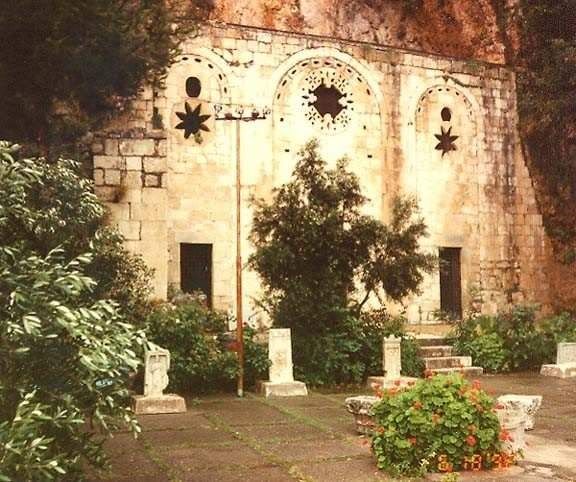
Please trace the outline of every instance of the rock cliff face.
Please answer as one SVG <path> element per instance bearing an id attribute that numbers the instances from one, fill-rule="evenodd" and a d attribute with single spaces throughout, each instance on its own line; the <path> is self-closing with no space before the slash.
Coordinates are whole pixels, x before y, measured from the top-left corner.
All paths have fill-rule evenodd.
<path id="1" fill-rule="evenodd" d="M 514 49 L 515 42 L 507 19 L 516 4 L 516 0 L 460 0 L 456 1 L 440 0 L 214 0 L 204 0 L 203 4 L 210 20 L 340 38 L 350 40 L 372 42 L 396 47 L 407 48 L 461 58 L 472 58 L 497 63 L 505 63 L 510 50 Z"/>

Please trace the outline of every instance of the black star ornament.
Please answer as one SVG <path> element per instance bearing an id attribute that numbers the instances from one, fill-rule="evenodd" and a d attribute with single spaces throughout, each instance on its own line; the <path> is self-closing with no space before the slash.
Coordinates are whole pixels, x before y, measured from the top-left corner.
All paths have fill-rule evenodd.
<path id="1" fill-rule="evenodd" d="M 457 150 L 456 145 L 455 147 L 454 141 L 460 137 L 458 136 L 451 135 L 451 128 L 450 126 L 446 132 L 442 126 L 440 135 L 436 134 L 435 137 L 440 141 L 435 147 L 436 150 L 442 150 L 442 158 L 446 153 Z"/>
<path id="2" fill-rule="evenodd" d="M 211 130 L 203 123 L 212 116 L 208 115 L 201 115 L 201 103 L 193 110 L 186 101 L 185 106 L 185 112 L 176 112 L 176 114 L 181 121 L 175 128 L 184 130 L 184 136 L 186 140 L 193 134 L 197 134 L 200 130 L 209 132 Z"/>

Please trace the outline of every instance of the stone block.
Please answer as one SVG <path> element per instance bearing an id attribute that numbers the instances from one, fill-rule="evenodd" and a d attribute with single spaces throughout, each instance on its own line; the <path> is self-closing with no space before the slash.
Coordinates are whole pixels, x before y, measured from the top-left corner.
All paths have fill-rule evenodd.
<path id="1" fill-rule="evenodd" d="M 353 397 L 348 397 L 345 401 L 345 406 L 348 412 L 352 414 L 354 417 L 357 432 L 364 435 L 372 435 L 375 425 L 373 418 L 373 406 L 380 401 L 380 398 L 375 396 L 355 396 Z"/>
<path id="2" fill-rule="evenodd" d="M 121 169 L 123 164 L 123 159 L 119 156 L 111 156 L 95 155 L 93 158 L 94 166 L 95 168 L 112 169 Z"/>
<path id="3" fill-rule="evenodd" d="M 155 397 L 140 395 L 133 396 L 133 407 L 134 411 L 137 415 L 154 414 L 161 414 L 182 413 L 186 412 L 186 406 L 185 399 L 180 396 L 172 394 L 167 394 L 159 397 Z"/>
<path id="4" fill-rule="evenodd" d="M 122 139 L 119 143 L 119 150 L 120 154 L 124 155 L 143 156 L 153 156 L 155 153 L 155 143 L 153 139 Z"/>
<path id="5" fill-rule="evenodd" d="M 576 377 L 576 363 L 565 363 L 563 364 L 548 364 L 542 365 L 540 373 L 541 375 L 562 378 L 571 378 Z"/>
<path id="6" fill-rule="evenodd" d="M 161 175 L 155 174 L 146 174 L 144 177 L 144 184 L 146 187 L 150 187 L 157 188 L 161 187 Z"/>
<path id="7" fill-rule="evenodd" d="M 105 184 L 108 185 L 120 185 L 121 178 L 120 174 L 120 170 L 116 169 L 106 169 L 105 172 Z"/>
<path id="8" fill-rule="evenodd" d="M 128 170 L 137 171 L 141 171 L 142 169 L 142 157 L 138 156 L 127 156 L 125 157 L 125 161 L 126 169 Z"/>
<path id="9" fill-rule="evenodd" d="M 166 190 L 161 189 L 149 188 L 143 188 L 142 191 L 142 202 L 145 204 L 157 205 L 158 204 L 167 205 L 167 194 Z"/>
<path id="10" fill-rule="evenodd" d="M 117 156 L 119 153 L 119 143 L 118 139 L 105 139 L 104 142 L 104 152 L 109 156 Z"/>
<path id="11" fill-rule="evenodd" d="M 307 396 L 308 394 L 306 385 L 304 382 L 296 381 L 281 383 L 275 383 L 268 381 L 261 383 L 261 390 L 265 397 L 279 397 L 302 396 Z"/>
<path id="12" fill-rule="evenodd" d="M 502 429 L 509 433 L 510 437 L 508 440 L 503 442 L 503 444 L 505 451 L 515 453 L 525 449 L 526 445 L 525 438 L 525 433 L 527 416 L 524 411 L 520 408 L 505 407 L 502 409 L 496 409 L 496 414 L 499 420 Z"/>
<path id="13" fill-rule="evenodd" d="M 124 185 L 128 188 L 137 189 L 141 189 L 143 185 L 142 176 L 141 171 L 126 171 L 124 178 Z"/>
<path id="14" fill-rule="evenodd" d="M 118 228 L 121 234 L 128 240 L 132 240 L 132 241 L 141 239 L 141 223 L 137 221 L 131 221 L 120 220 L 118 223 Z"/>
<path id="15" fill-rule="evenodd" d="M 397 379 L 400 377 L 401 367 L 401 349 L 400 347 L 401 339 L 393 336 L 383 338 L 383 369 L 385 377 Z"/>
<path id="16" fill-rule="evenodd" d="M 154 172 L 152 173 L 165 172 L 167 169 L 167 161 L 165 157 L 145 157 L 143 160 L 143 167 L 145 172 Z"/>
<path id="17" fill-rule="evenodd" d="M 572 363 L 576 363 L 576 343 L 572 342 L 573 343 L 567 342 L 562 342 L 557 344 L 557 357 L 556 364 L 561 365 L 559 364 Z"/>
<path id="18" fill-rule="evenodd" d="M 102 169 L 94 169 L 93 174 L 94 184 L 97 186 L 104 185 L 104 170 Z"/>
<path id="19" fill-rule="evenodd" d="M 508 394 L 498 397 L 497 401 L 506 407 L 506 408 L 519 409 L 523 411 L 526 416 L 525 425 L 525 430 L 532 430 L 534 427 L 535 419 L 535 415 L 541 405 L 543 396 L 539 395 L 522 395 Z"/>

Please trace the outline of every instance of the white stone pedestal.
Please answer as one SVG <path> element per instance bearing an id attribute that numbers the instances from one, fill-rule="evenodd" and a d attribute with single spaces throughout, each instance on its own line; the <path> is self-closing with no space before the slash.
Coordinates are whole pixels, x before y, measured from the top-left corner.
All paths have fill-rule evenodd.
<path id="1" fill-rule="evenodd" d="M 262 392 L 267 398 L 273 396 L 304 396 L 308 395 L 306 383 L 294 380 L 293 375 L 291 333 L 291 329 L 281 329 L 277 328 L 269 330 L 269 358 L 271 362 L 269 370 L 269 381 L 262 382 L 260 386 Z"/>
<path id="2" fill-rule="evenodd" d="M 550 364 L 542 365 L 540 373 L 545 376 L 551 376 L 561 378 L 569 378 L 576 377 L 576 343 L 561 342 L 557 346 L 557 357 L 556 364 Z"/>
<path id="3" fill-rule="evenodd" d="M 387 389 L 395 387 L 403 388 L 413 383 L 418 380 L 417 378 L 401 376 L 401 338 L 393 336 L 383 338 L 383 356 L 382 360 L 384 376 L 369 376 L 367 382 L 367 386 L 374 390 L 383 389 Z"/>
<path id="4" fill-rule="evenodd" d="M 542 403 L 542 395 L 522 395 L 508 394 L 497 397 L 498 402 L 502 404 L 507 408 L 516 409 L 521 409 L 526 416 L 525 422 L 525 429 L 530 430 L 534 429 L 535 415 Z"/>
<path id="5" fill-rule="evenodd" d="M 132 397 L 134 410 L 136 414 L 161 414 L 186 412 L 186 404 L 183 397 L 173 394 L 163 394 L 163 390 L 167 387 L 169 382 L 168 373 L 170 365 L 170 352 L 157 346 L 153 346 L 153 349 L 146 351 L 145 360 L 144 395 L 137 395 Z"/>

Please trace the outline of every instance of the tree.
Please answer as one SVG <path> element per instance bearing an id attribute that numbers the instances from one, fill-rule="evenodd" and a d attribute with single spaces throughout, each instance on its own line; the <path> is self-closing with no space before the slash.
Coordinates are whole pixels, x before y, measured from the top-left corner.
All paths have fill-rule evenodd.
<path id="1" fill-rule="evenodd" d="M 419 251 L 418 240 L 427 233 L 422 218 L 412 219 L 417 203 L 412 199 L 397 199 L 394 205 L 392 220 L 389 226 L 360 212 L 367 200 L 361 192 L 358 180 L 354 174 L 346 170 L 346 160 L 340 160 L 335 170 L 329 170 L 319 155 L 317 142 L 310 142 L 302 150 L 291 181 L 275 190 L 273 202 L 268 204 L 261 200 L 255 201 L 255 211 L 251 239 L 256 249 L 248 263 L 261 277 L 265 290 L 262 304 L 267 309 L 276 325 L 290 327 L 299 346 L 296 360 L 304 353 L 303 344 L 316 337 L 320 342 L 312 351 L 327 349 L 329 336 L 357 330 L 356 323 L 350 323 L 350 316 L 357 319 L 371 294 L 382 294 L 394 301 L 399 301 L 409 294 L 417 292 L 424 273 L 434 269 L 435 258 Z M 346 342 L 344 338 L 333 341 L 335 348 Z"/>
<path id="2" fill-rule="evenodd" d="M 135 95 L 144 82 L 156 82 L 161 79 L 177 52 L 177 47 L 182 35 L 188 30 L 188 25 L 180 20 L 178 29 L 172 28 L 175 20 L 164 0 L 7 0 L 0 10 L 0 106 L 0 139 L 37 142 L 43 147 L 72 142 L 88 129 L 97 125 L 126 98 Z"/>
<path id="3" fill-rule="evenodd" d="M 100 439 L 122 423 L 136 429 L 137 425 L 128 407 L 127 377 L 138 366 L 139 358 L 134 350 L 144 343 L 144 335 L 130 325 L 116 303 L 102 298 L 109 286 L 98 286 L 98 279 L 114 279 L 113 271 L 119 267 L 94 264 L 101 255 L 99 248 L 102 244 L 97 235 L 104 213 L 88 182 L 77 174 L 77 165 L 64 159 L 52 165 L 42 160 L 16 158 L 16 147 L 4 142 L 0 144 L 0 318 L 0 480 L 78 480 L 82 460 L 98 465 L 103 463 Z M 88 420 L 101 432 L 85 430 Z M 131 262 L 129 258 L 122 261 L 126 266 Z M 117 247 L 115 257 L 123 252 Z M 108 249 L 113 245 L 109 236 Z M 91 271 L 96 279 L 88 276 Z"/>

